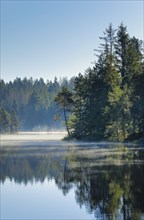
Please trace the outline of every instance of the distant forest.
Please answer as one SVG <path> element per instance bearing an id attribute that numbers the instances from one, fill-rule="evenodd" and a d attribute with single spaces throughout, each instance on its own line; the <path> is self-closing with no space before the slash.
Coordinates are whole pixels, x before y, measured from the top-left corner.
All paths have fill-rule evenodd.
<path id="1" fill-rule="evenodd" d="M 24 78 L 25 79 L 16 78 L 13 82 L 5 83 L 2 79 L 0 82 L 0 99 L 1 103 L 0 112 L 0 129 L 1 133 L 15 132 L 19 130 L 23 130 L 28 131 L 33 130 L 37 131 L 48 130 L 65 129 L 63 122 L 63 114 L 61 114 L 61 120 L 55 120 L 55 116 L 59 113 L 59 109 L 54 100 L 57 93 L 61 90 L 62 86 L 66 86 L 70 91 L 73 90 L 74 84 L 74 78 L 71 78 L 69 81 L 66 77 L 59 80 L 55 77 L 54 81 L 47 81 L 46 84 L 42 78 L 34 80 L 31 77 L 30 79 Z"/>
<path id="2" fill-rule="evenodd" d="M 14 82 L 5 83 L 2 79 L 0 83 L 1 91 L 0 128 L 2 132 L 14 131 L 18 129 L 31 129 L 43 126 L 47 126 L 48 129 L 61 128 L 63 119 L 65 122 L 66 128 L 70 137 L 74 137 L 78 139 L 82 139 L 86 138 L 91 139 L 96 138 L 96 139 L 125 140 L 129 138 L 141 137 L 144 136 L 144 71 L 143 42 L 135 37 L 131 37 L 128 33 L 127 28 L 122 22 L 115 31 L 111 23 L 105 30 L 101 38 L 101 43 L 98 49 L 94 50 L 98 60 L 94 62 L 93 68 L 88 68 L 84 74 L 80 74 L 76 77 L 69 80 L 63 79 L 59 81 L 55 78 L 54 82 L 48 81 L 46 84 L 42 79 L 33 81 L 32 79 L 22 79 L 17 78 Z"/>

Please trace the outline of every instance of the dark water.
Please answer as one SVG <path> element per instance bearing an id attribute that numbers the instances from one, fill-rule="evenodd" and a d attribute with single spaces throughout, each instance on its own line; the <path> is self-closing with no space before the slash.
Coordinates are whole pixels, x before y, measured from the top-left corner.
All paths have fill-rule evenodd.
<path id="1" fill-rule="evenodd" d="M 90 143 L 69 143 L 57 141 L 42 142 L 27 144 L 21 143 L 14 145 L 1 145 L 0 160 L 1 173 L 0 177 L 1 189 L 1 220 L 10 220 L 65 219 L 99 219 L 107 220 L 111 219 L 120 220 L 139 220 L 144 219 L 144 149 L 137 146 L 110 145 L 106 144 Z"/>

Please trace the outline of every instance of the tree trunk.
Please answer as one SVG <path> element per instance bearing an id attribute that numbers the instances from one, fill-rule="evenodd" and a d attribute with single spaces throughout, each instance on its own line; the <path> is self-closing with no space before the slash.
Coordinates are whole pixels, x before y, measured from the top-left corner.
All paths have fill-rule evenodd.
<path id="1" fill-rule="evenodd" d="M 68 136 L 70 136 L 70 132 L 68 127 L 68 123 L 66 115 L 66 110 L 64 106 L 64 117 L 65 121 L 66 129 L 68 133 Z"/>
<path id="2" fill-rule="evenodd" d="M 122 116 L 122 132 L 123 138 L 125 141 L 125 113 L 123 111 Z"/>

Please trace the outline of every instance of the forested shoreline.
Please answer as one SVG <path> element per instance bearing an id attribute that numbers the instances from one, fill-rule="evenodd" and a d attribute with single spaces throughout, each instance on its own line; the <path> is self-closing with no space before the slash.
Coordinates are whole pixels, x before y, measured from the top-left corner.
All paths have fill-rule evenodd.
<path id="1" fill-rule="evenodd" d="M 58 81 L 56 77 L 54 82 L 50 81 L 44 82 L 43 79 L 36 80 L 24 78 L 23 80 L 18 78 L 12 82 L 6 83 L 2 80 L 0 82 L 1 95 L 0 122 L 0 132 L 14 132 L 20 129 L 25 130 L 39 129 L 45 127 L 49 130 L 54 129 L 64 129 L 62 121 L 65 121 L 66 128 L 68 132 L 69 137 L 79 139 L 97 140 L 106 139 L 114 141 L 132 140 L 136 138 L 144 137 L 144 71 L 143 48 L 143 42 L 135 37 L 131 37 L 128 33 L 127 28 L 122 22 L 115 31 L 111 23 L 101 38 L 101 43 L 99 48 L 95 50 L 96 56 L 99 58 L 94 63 L 93 68 L 88 68 L 83 75 L 80 73 L 77 77 L 73 77 L 69 80 L 65 78 Z"/>
<path id="2" fill-rule="evenodd" d="M 95 50 L 98 59 L 95 63 L 93 67 L 86 70 L 84 75 L 80 74 L 75 79 L 74 90 L 73 94 L 69 95 L 64 87 L 58 94 L 56 100 L 58 104 L 64 111 L 68 110 L 69 115 L 66 121 L 68 130 L 69 136 L 77 139 L 88 140 L 101 140 L 108 139 L 114 141 L 119 141 L 139 139 L 139 138 L 144 137 L 144 71 L 143 48 L 143 42 L 135 37 L 130 37 L 127 31 L 127 28 L 122 22 L 117 30 L 113 29 L 112 24 L 104 31 L 104 36 L 100 37 L 102 42 L 99 48 Z M 73 100 L 70 100 L 72 96 Z"/>
<path id="3" fill-rule="evenodd" d="M 47 131 L 56 130 L 64 130 L 65 128 L 63 122 L 63 116 L 61 113 L 60 116 L 61 120 L 55 120 L 56 116 L 59 112 L 59 109 L 54 100 L 57 93 L 63 86 L 68 86 L 69 90 L 73 90 L 74 78 L 72 78 L 69 80 L 65 77 L 59 80 L 55 77 L 54 81 L 49 81 L 45 82 L 42 78 L 34 80 L 33 78 L 28 79 L 26 78 L 22 79 L 17 77 L 13 82 L 5 83 L 2 79 L 0 82 L 0 98 L 1 102 L 0 113 L 0 133 L 12 133 L 20 130 L 23 131 L 28 131 L 32 130 L 37 131 L 42 131 L 49 130 Z"/>

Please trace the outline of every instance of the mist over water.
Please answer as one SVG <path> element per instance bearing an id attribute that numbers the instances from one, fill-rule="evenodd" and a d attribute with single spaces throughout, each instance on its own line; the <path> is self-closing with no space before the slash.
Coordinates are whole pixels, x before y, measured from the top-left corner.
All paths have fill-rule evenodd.
<path id="1" fill-rule="evenodd" d="M 54 132 L 19 132 L 16 134 L 2 134 L 0 137 L 1 141 L 1 145 L 13 145 L 22 143 L 29 144 L 36 144 L 34 143 L 38 142 L 42 144 L 46 144 L 50 141 L 61 141 L 67 134 L 67 133 L 63 131 L 62 132 L 58 132 L 52 131 Z"/>
<path id="2" fill-rule="evenodd" d="M 0 181 L 1 187 L 1 215 L 3 220 L 17 219 L 21 220 L 42 219 L 90 219 L 109 220 L 136 219 L 141 220 L 144 216 L 144 193 L 143 189 L 144 183 L 144 148 L 140 147 L 135 144 L 130 144 L 98 142 L 61 141 L 68 134 L 65 132 L 19 132 L 18 134 L 6 135 L 1 135 L 0 161 L 1 169 Z"/>
<path id="3" fill-rule="evenodd" d="M 100 142 L 96 142 L 80 141 L 61 141 L 67 136 L 67 132 L 65 131 L 53 131 L 49 132 L 45 131 L 30 131 L 28 132 L 19 132 L 16 134 L 1 134 L 0 136 L 1 146 L 8 145 L 16 145 L 24 143 L 25 144 L 32 145 L 37 143 L 40 145 L 52 145 L 50 144 L 56 145 L 58 144 L 63 145 L 67 145 L 69 146 L 74 145 L 90 147 L 94 146 L 95 147 L 106 147 L 110 145 L 114 147 L 121 145 L 123 144 L 116 142 L 103 142 L 105 141 Z M 126 143 L 126 146 L 136 146 L 136 144 L 134 143 Z"/>

